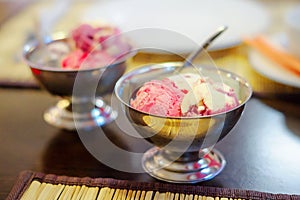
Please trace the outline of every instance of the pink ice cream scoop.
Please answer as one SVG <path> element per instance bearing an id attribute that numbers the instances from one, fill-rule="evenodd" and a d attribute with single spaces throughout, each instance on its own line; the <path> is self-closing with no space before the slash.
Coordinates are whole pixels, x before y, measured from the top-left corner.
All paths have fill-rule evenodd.
<path id="1" fill-rule="evenodd" d="M 113 57 L 106 52 L 104 51 L 94 51 L 90 53 L 79 50 L 75 50 L 65 57 L 62 62 L 62 66 L 63 68 L 72 69 L 79 69 L 80 67 L 85 68 L 94 67 L 98 67 L 105 66 L 110 64 L 114 61 L 114 57 Z"/>
<path id="2" fill-rule="evenodd" d="M 181 116 L 181 109 L 180 104 L 183 98 L 186 91 L 178 88 L 171 80 L 167 79 L 161 80 L 154 80 L 146 83 L 137 91 L 136 98 L 131 100 L 131 106 L 141 111 L 149 113 L 156 115 L 165 116 Z"/>
<path id="3" fill-rule="evenodd" d="M 117 27 L 107 26 L 93 27 L 88 24 L 82 24 L 71 32 L 71 38 L 75 45 L 75 49 L 68 53 L 62 60 L 61 64 L 63 68 L 67 69 L 71 69 L 88 68 L 106 66 L 112 63 L 123 56 L 130 51 L 131 45 L 124 38 L 120 36 L 120 31 Z"/>
<path id="4" fill-rule="evenodd" d="M 230 110 L 239 105 L 239 102 L 233 88 L 223 83 L 216 83 L 209 79 L 195 74 L 180 74 L 182 75 L 177 75 L 166 78 L 161 81 L 157 80 L 153 80 L 144 84 L 137 92 L 135 99 L 131 100 L 131 106 L 136 109 L 145 112 L 156 115 L 179 117 L 189 117 L 210 115 Z"/>
<path id="5" fill-rule="evenodd" d="M 99 47 L 105 40 L 112 36 L 114 36 L 120 33 L 119 29 L 115 28 L 116 27 L 107 26 L 95 27 L 95 28 L 88 24 L 82 24 L 77 28 L 72 31 L 72 38 L 75 42 L 76 47 L 80 49 L 85 52 L 90 52 L 96 48 L 102 48 L 100 47 Z"/>

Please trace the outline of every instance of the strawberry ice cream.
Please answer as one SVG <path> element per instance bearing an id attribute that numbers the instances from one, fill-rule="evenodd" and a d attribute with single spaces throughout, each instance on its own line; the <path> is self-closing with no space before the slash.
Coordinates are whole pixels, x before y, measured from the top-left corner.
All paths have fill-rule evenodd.
<path id="1" fill-rule="evenodd" d="M 109 65 L 121 58 L 130 52 L 131 46 L 127 40 L 120 35 L 120 30 L 115 27 L 104 25 L 106 26 L 93 27 L 87 24 L 82 24 L 72 31 L 68 40 L 63 42 L 62 41 L 56 42 L 51 43 L 47 46 L 49 55 L 48 55 L 52 60 L 54 59 L 58 62 L 60 62 L 60 66 L 65 69 L 72 69 L 101 67 Z"/>
<path id="2" fill-rule="evenodd" d="M 181 116 L 181 109 L 180 104 L 182 101 L 184 96 L 187 91 L 181 90 L 169 79 L 164 79 L 162 80 L 155 80 L 145 83 L 139 90 L 136 95 L 136 99 L 131 101 L 131 106 L 141 111 L 157 115 L 166 116 Z"/>
<path id="3" fill-rule="evenodd" d="M 99 67 L 108 65 L 114 62 L 119 58 L 125 55 L 129 51 L 131 47 L 128 42 L 121 37 L 119 28 L 108 26 L 93 27 L 87 24 L 82 24 L 71 32 L 71 37 L 75 44 L 75 50 L 70 52 L 62 61 L 62 68 L 68 68 L 75 69 L 84 68 Z"/>
<path id="4" fill-rule="evenodd" d="M 145 83 L 138 91 L 130 103 L 132 107 L 138 110 L 156 115 L 174 117 L 189 117 L 211 115 L 229 110 L 239 105 L 234 89 L 223 83 L 214 82 L 208 78 L 198 75 L 188 73 L 190 74 L 184 74 L 171 76 L 162 80 L 155 80 Z"/>
<path id="5" fill-rule="evenodd" d="M 61 62 L 63 68 L 74 69 L 84 68 L 99 67 L 103 66 L 108 65 L 113 62 L 115 58 L 104 51 L 100 51 L 84 52 L 80 50 L 76 50 L 71 52 L 62 60 L 62 64 Z"/>

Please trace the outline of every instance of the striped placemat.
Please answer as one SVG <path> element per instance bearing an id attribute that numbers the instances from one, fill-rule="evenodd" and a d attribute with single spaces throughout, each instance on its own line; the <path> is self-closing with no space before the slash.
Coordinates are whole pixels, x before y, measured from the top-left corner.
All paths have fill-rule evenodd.
<path id="1" fill-rule="evenodd" d="M 84 177 L 84 178 L 64 176 L 58 176 L 54 174 L 46 174 L 38 172 L 28 171 L 23 171 L 18 178 L 6 200 L 25 199 L 74 199 L 78 200 L 83 199 L 112 200 L 177 200 L 213 200 L 248 199 L 268 199 L 272 200 L 287 199 L 300 199 L 300 195 L 276 194 L 247 190 L 223 188 L 188 185 L 172 184 L 156 182 L 137 182 L 107 178 L 96 178 Z"/>

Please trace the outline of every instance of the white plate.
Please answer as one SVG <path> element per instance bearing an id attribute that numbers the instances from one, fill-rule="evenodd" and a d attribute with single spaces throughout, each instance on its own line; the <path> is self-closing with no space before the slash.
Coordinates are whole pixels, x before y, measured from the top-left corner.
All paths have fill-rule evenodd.
<path id="1" fill-rule="evenodd" d="M 210 49 L 213 50 L 226 48 L 234 46 L 240 43 L 243 36 L 255 34 L 261 32 L 268 26 L 270 19 L 269 14 L 263 6 L 251 0 L 156 0 L 103 0 L 91 5 L 82 16 L 82 21 L 91 21 L 100 20 L 108 22 L 120 27 L 122 31 L 126 32 L 135 31 L 132 35 L 132 39 L 136 44 L 140 48 L 152 47 L 159 48 L 180 53 L 185 52 L 189 52 L 194 49 L 200 44 L 213 32 L 220 26 L 226 25 L 230 28 L 214 42 Z"/>
<path id="2" fill-rule="evenodd" d="M 276 82 L 291 86 L 300 88 L 300 77 L 285 69 L 271 60 L 265 57 L 260 53 L 255 50 L 251 50 L 249 53 L 249 61 L 251 65 L 257 72 L 266 77 Z M 280 47 L 284 49 L 287 41 L 284 34 L 279 34 L 271 38 L 271 43 L 272 41 L 275 45 L 279 45 Z"/>

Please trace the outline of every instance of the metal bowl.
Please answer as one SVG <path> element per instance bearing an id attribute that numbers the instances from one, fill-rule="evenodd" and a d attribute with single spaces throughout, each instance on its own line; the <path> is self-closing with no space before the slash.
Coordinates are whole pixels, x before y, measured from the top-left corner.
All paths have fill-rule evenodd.
<path id="1" fill-rule="evenodd" d="M 171 182 L 188 183 L 197 182 L 209 179 L 215 176 L 224 168 L 225 162 L 224 158 L 217 150 L 213 150 L 214 145 L 228 134 L 238 121 L 244 109 L 246 102 L 251 98 L 252 90 L 248 82 L 242 78 L 230 72 L 210 66 L 190 66 L 181 71 L 181 73 L 189 72 L 194 73 L 200 73 L 205 76 L 221 81 L 234 88 L 239 100 L 239 106 L 227 111 L 212 115 L 192 117 L 166 117 L 154 115 L 137 110 L 130 106 L 130 100 L 135 92 L 147 81 L 168 76 L 177 71 L 176 69 L 182 65 L 182 63 L 163 63 L 161 64 L 149 65 L 130 72 L 122 76 L 116 84 L 115 89 L 116 95 L 122 104 L 129 120 L 140 135 L 155 146 L 155 147 L 146 152 L 143 159 L 143 165 L 145 170 L 154 177 L 163 180 Z"/>
<path id="2" fill-rule="evenodd" d="M 72 44 L 70 44 L 68 39 L 64 33 L 58 33 L 49 38 L 46 39 L 45 44 L 40 44 L 35 41 L 25 44 L 23 51 L 23 57 L 25 61 L 30 68 L 34 77 L 43 88 L 53 95 L 62 97 L 62 100 L 57 103 L 58 104 L 45 112 L 44 117 L 48 123 L 57 127 L 70 130 L 80 129 L 89 127 L 105 125 L 115 119 L 117 115 L 116 111 L 114 111 L 103 101 L 102 96 L 109 94 L 113 92 L 114 86 L 117 81 L 125 72 L 127 65 L 126 61 L 134 55 L 134 53 L 130 52 L 117 61 L 105 66 L 81 69 L 63 69 L 60 65 L 59 60 L 50 60 L 48 64 L 45 64 L 39 61 L 44 60 L 43 56 L 47 56 L 46 46 L 59 42 L 63 43 L 67 46 L 71 48 Z"/>

